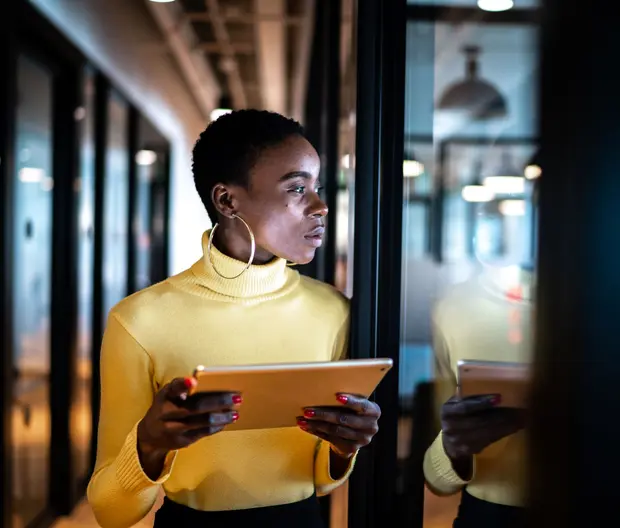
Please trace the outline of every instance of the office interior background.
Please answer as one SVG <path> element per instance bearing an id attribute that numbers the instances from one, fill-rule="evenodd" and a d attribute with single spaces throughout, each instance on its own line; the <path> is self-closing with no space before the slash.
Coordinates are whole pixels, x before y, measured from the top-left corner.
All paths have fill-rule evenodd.
<path id="1" fill-rule="evenodd" d="M 620 160 L 617 148 L 620 82 L 612 69 L 620 36 L 604 3 L 569 0 L 294 0 L 5 0 L 0 6 L 0 166 L 2 210 L 2 364 L 2 527 L 95 526 L 82 497 L 93 464 L 98 403 L 98 352 L 108 310 L 123 297 L 184 269 L 200 257 L 200 236 L 210 224 L 192 185 L 190 152 L 195 139 L 209 122 L 228 110 L 249 107 L 270 109 L 300 120 L 320 154 L 329 214 L 327 242 L 314 262 L 300 271 L 333 284 L 353 300 L 352 358 L 392 356 L 396 366 L 375 396 L 383 408 L 382 429 L 373 446 L 363 453 L 351 483 L 324 503 L 330 527 L 451 527 L 459 497 L 437 498 L 424 489 L 421 458 L 436 431 L 432 390 L 437 313 L 451 303 L 459 309 L 447 326 L 467 323 L 467 339 L 518 353 L 534 361 L 528 483 L 533 526 L 570 526 L 581 510 L 591 519 L 615 519 L 613 469 L 618 461 L 609 409 L 616 409 L 619 341 L 613 314 L 620 287 L 615 249 Z M 499 299 L 501 329 L 477 310 L 478 287 Z M 588 498 L 596 498 L 596 511 L 587 508 Z"/>

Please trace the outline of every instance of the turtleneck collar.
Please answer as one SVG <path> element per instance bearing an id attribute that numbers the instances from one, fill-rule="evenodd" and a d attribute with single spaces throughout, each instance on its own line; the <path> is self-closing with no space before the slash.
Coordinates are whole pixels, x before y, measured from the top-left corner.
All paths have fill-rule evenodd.
<path id="1" fill-rule="evenodd" d="M 245 272 L 235 279 L 227 279 L 220 276 L 215 270 L 227 277 L 233 277 L 239 274 L 247 264 L 225 255 L 212 244 L 209 260 L 207 253 L 210 230 L 202 236 L 203 258 L 190 269 L 200 285 L 230 300 L 267 300 L 284 294 L 299 281 L 299 274 L 286 266 L 286 261 L 282 259 L 276 259 L 264 265 L 251 265 Z"/>

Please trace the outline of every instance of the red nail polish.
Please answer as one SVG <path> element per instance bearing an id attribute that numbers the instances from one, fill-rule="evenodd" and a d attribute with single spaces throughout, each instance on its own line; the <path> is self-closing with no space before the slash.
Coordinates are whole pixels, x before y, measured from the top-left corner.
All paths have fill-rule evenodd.
<path id="1" fill-rule="evenodd" d="M 189 377 L 185 377 L 187 378 L 184 378 L 184 384 L 187 389 L 190 389 L 194 387 L 195 383 L 195 382 L 194 378 Z"/>
<path id="2" fill-rule="evenodd" d="M 232 400 L 233 404 L 238 405 L 240 405 L 243 401 L 243 400 L 242 396 L 238 395 L 233 395 Z"/>
<path id="3" fill-rule="evenodd" d="M 298 420 L 298 422 L 297 423 L 300 428 L 305 431 L 308 427 L 308 422 L 304 420 Z"/>
<path id="4" fill-rule="evenodd" d="M 345 395 L 340 394 L 340 395 L 337 396 L 337 400 L 341 403 L 343 404 L 347 404 L 349 400 L 349 398 Z"/>
<path id="5" fill-rule="evenodd" d="M 236 422 L 239 418 L 239 413 L 237 412 L 233 412 L 232 414 L 232 418 L 233 422 Z"/>
<path id="6" fill-rule="evenodd" d="M 315 415 L 316 417 L 316 412 L 312 409 L 306 409 L 304 412 L 304 416 L 307 418 L 313 418 Z"/>

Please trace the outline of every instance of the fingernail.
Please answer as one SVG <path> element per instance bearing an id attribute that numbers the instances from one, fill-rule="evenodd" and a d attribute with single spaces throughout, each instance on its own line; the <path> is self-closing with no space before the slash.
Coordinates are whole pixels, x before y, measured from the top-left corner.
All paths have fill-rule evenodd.
<path id="1" fill-rule="evenodd" d="M 239 413 L 237 412 L 233 412 L 232 414 L 232 418 L 233 422 L 236 422 L 239 418 Z"/>
<path id="2" fill-rule="evenodd" d="M 196 383 L 196 381 L 195 379 L 190 377 L 185 377 L 184 380 L 185 387 L 188 389 L 190 389 L 194 387 Z"/>
<path id="3" fill-rule="evenodd" d="M 233 395 L 232 400 L 234 405 L 240 405 L 243 401 L 243 399 L 241 395 Z"/>
<path id="4" fill-rule="evenodd" d="M 500 404 L 501 402 L 501 397 L 500 395 L 496 395 L 491 398 L 491 404 L 496 406 Z"/>
<path id="5" fill-rule="evenodd" d="M 304 431 L 308 429 L 308 422 L 304 420 L 298 420 L 297 425 Z"/>
<path id="6" fill-rule="evenodd" d="M 316 411 L 315 411 L 312 409 L 306 409 L 304 412 L 304 416 L 307 418 L 313 418 L 315 415 L 316 417 Z"/>
<path id="7" fill-rule="evenodd" d="M 345 395 L 339 394 L 338 396 L 337 394 L 337 399 L 340 403 L 345 404 L 347 404 L 349 400 L 349 398 Z"/>

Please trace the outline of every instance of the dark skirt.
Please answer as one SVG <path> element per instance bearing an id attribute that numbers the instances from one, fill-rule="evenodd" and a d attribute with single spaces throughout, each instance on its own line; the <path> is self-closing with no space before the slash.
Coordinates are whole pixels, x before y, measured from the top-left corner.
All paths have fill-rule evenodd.
<path id="1" fill-rule="evenodd" d="M 478 499 L 464 491 L 462 495 L 457 517 L 454 522 L 453 528 L 523 528 L 525 525 L 525 509 L 517 507 L 501 505 Z"/>
<path id="2" fill-rule="evenodd" d="M 319 503 L 315 495 L 300 502 L 283 505 L 253 509 L 211 512 L 199 511 L 179 504 L 165 498 L 162 506 L 156 514 L 154 528 L 180 528 L 184 527 L 199 528 L 203 527 L 207 528 L 241 528 L 245 527 L 260 528 L 325 528 L 321 515 Z"/>

